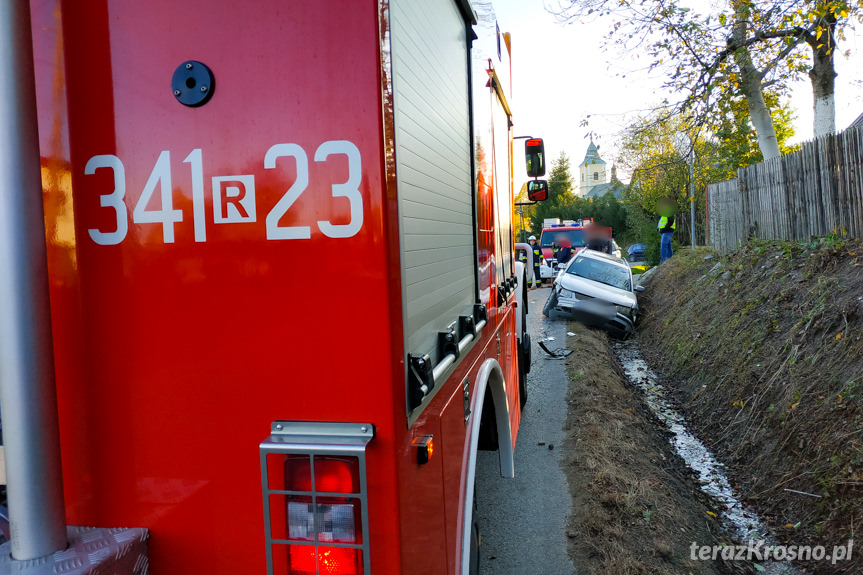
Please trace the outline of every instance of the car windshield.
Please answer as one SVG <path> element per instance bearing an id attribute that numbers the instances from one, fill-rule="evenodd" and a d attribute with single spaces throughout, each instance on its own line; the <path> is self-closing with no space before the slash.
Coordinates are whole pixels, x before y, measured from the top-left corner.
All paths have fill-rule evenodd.
<path id="1" fill-rule="evenodd" d="M 580 247 L 584 246 L 583 230 L 574 230 L 543 230 L 541 237 L 541 247 L 551 247 L 551 244 L 554 243 L 559 246 Z"/>
<path id="2" fill-rule="evenodd" d="M 581 256 L 577 256 L 567 269 L 566 273 L 594 281 L 628 291 L 631 291 L 631 281 L 630 274 L 627 269 L 609 262 L 602 261 L 597 259 Z"/>

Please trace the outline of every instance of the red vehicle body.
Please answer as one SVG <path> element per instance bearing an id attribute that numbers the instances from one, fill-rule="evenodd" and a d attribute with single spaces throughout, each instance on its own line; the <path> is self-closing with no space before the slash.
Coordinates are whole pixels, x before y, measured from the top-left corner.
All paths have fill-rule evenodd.
<path id="1" fill-rule="evenodd" d="M 458 574 L 470 571 L 475 450 L 500 448 L 502 474 L 511 475 L 530 342 L 525 330 L 524 268 L 513 259 L 509 37 L 499 33 L 492 11 L 474 15 L 468 0 L 319 0 L 314 2 L 191 0 L 112 1 L 31 1 L 66 516 L 70 525 L 148 527 L 151 567 L 159 575 L 274 573 Z M 424 176 L 445 164 L 468 178 L 455 205 L 416 207 Z M 449 126 L 465 140 L 413 128 L 416 117 Z M 311 268 L 324 253 L 332 272 L 324 284 Z M 433 90 L 452 73 L 469 89 Z M 457 73 L 442 59 L 449 54 L 466 65 Z M 286 524 L 295 511 L 310 533 Z M 338 514 L 348 525 L 340 535 L 330 524 Z M 449 249 L 469 264 L 454 270 Z M 437 101 L 412 96 L 419 84 Z M 451 162 L 439 160 L 456 147 L 460 155 Z"/>
<path id="2" fill-rule="evenodd" d="M 612 231 L 611 227 L 592 226 L 592 220 L 581 220 L 577 221 L 565 221 L 559 224 L 553 224 L 547 227 L 543 227 L 540 238 L 540 244 L 543 257 L 547 260 L 554 257 L 552 243 L 561 247 L 571 247 L 573 255 L 585 247 L 587 239 L 585 233 L 586 226 L 591 225 L 594 231 L 605 230 L 608 238 L 612 238 Z"/>

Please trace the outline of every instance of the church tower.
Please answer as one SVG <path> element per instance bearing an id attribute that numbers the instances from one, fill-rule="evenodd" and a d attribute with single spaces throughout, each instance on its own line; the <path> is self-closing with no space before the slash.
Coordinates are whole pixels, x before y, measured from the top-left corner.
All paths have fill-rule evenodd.
<path id="1" fill-rule="evenodd" d="M 593 143 L 591 135 L 590 143 L 583 161 L 578 166 L 579 172 L 578 195 L 584 198 L 591 190 L 595 186 L 606 183 L 606 162 L 599 157 L 597 146 Z"/>

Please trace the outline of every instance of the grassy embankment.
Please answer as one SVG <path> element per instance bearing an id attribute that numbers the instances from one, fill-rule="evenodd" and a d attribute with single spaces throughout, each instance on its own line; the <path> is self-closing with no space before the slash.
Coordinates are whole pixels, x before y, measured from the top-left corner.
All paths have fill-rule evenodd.
<path id="1" fill-rule="evenodd" d="M 853 538 L 863 523 L 863 325 L 863 247 L 859 242 L 830 237 L 811 243 L 753 241 L 726 257 L 719 258 L 706 249 L 682 250 L 655 272 L 642 299 L 645 312 L 638 336 L 653 368 L 661 372 L 665 386 L 671 388 L 694 430 L 726 465 L 743 501 L 754 506 L 775 530 L 781 544 L 838 546 Z M 849 560 L 840 563 L 812 562 L 804 564 L 811 573 L 832 574 L 863 574 L 863 539 Z"/>
<path id="2" fill-rule="evenodd" d="M 711 575 L 733 573 L 754 573 L 753 567 L 747 562 L 692 561 L 690 544 L 717 545 L 728 543 L 718 519 L 719 509 L 704 495 L 668 440 L 668 436 L 643 403 L 638 390 L 628 383 L 614 355 L 606 334 L 573 322 L 568 327 L 575 335 L 566 340 L 573 352 L 566 360 L 570 380 L 567 398 L 568 409 L 564 466 L 573 500 L 573 510 L 568 527 L 570 553 L 579 575 L 636 574 L 666 575 L 670 574 Z"/>

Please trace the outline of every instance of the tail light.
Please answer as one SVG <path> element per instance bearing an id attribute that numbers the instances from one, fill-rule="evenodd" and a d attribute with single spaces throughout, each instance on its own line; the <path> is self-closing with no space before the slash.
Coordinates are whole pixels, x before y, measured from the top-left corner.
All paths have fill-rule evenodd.
<path id="1" fill-rule="evenodd" d="M 280 422 L 273 423 L 271 436 L 260 445 L 265 516 L 268 574 L 273 575 L 365 575 L 369 574 L 367 508 L 365 470 L 365 448 L 375 433 L 372 425 L 313 422 Z"/>

